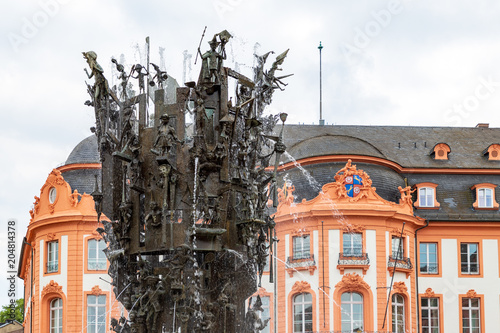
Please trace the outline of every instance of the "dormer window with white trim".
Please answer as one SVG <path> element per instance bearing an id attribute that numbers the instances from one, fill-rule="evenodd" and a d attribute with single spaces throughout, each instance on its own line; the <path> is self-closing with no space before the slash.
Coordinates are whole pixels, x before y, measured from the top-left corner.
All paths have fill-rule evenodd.
<path id="1" fill-rule="evenodd" d="M 419 191 L 420 207 L 433 207 L 434 205 L 434 189 L 429 187 L 421 187 L 423 188 L 419 188 Z"/>
<path id="2" fill-rule="evenodd" d="M 436 189 L 438 185 L 430 182 L 422 183 L 414 185 L 417 189 L 417 199 L 414 204 L 415 208 L 430 209 L 438 209 L 440 205 L 436 198 Z"/>
<path id="3" fill-rule="evenodd" d="M 473 204 L 473 208 L 481 210 L 498 210 L 499 206 L 495 199 L 495 189 L 497 185 L 489 183 L 478 184 L 474 185 L 471 189 L 476 191 L 476 200 Z"/>

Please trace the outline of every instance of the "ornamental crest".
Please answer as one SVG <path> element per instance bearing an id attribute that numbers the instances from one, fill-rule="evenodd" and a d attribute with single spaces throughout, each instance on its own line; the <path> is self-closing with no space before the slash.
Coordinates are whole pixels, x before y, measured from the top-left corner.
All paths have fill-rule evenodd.
<path id="1" fill-rule="evenodd" d="M 356 165 L 352 165 L 352 161 L 348 160 L 347 164 L 337 172 L 334 178 L 337 184 L 341 185 L 341 187 L 339 195 L 357 200 L 363 197 L 362 190 L 371 187 L 372 183 L 371 179 L 365 172 L 361 170 L 357 170 Z"/>
<path id="2" fill-rule="evenodd" d="M 346 190 L 348 196 L 352 198 L 352 197 L 356 197 L 360 192 L 361 188 L 363 184 L 361 177 L 357 175 L 352 175 L 354 176 L 347 176 L 344 181 L 344 186 Z"/>

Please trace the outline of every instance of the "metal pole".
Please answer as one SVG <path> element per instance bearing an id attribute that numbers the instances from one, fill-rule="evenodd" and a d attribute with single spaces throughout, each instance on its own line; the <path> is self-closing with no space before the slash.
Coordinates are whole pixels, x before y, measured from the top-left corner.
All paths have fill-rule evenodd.
<path id="1" fill-rule="evenodd" d="M 389 287 L 388 299 L 387 300 L 385 312 L 383 322 L 382 329 L 384 329 L 385 325 L 388 308 L 389 303 L 393 284 L 397 263 L 399 259 L 399 256 L 401 252 L 403 234 L 405 225 L 405 222 L 403 222 L 403 226 L 401 231 L 400 240 L 398 246 L 398 250 L 395 262 L 394 261 L 393 273 L 390 286 Z M 392 243 L 392 238 L 391 241 Z"/>
<path id="2" fill-rule="evenodd" d="M 325 297 L 326 299 L 324 292 L 325 292 L 324 287 L 325 289 L 325 272 L 324 257 L 325 259 L 324 252 L 324 221 L 321 221 L 322 227 L 322 263 L 323 287 L 322 285 L 323 293 L 323 320 L 324 328 L 326 327 L 325 312 L 326 305 L 325 304 Z"/>
<path id="3" fill-rule="evenodd" d="M 270 263 L 275 265 L 274 266 L 274 276 L 275 274 L 274 281 L 274 329 L 273 333 L 277 333 L 277 282 L 277 258 L 276 260 L 277 254 L 277 241 L 274 241 L 274 253 L 273 262 Z M 274 237 L 276 238 L 276 228 L 273 228 Z"/>
<path id="4" fill-rule="evenodd" d="M 420 309 L 419 290 L 419 282 L 418 284 L 419 277 L 418 273 L 419 267 L 418 257 L 417 253 L 418 249 L 418 243 L 417 232 L 422 229 L 428 226 L 429 225 L 429 221 L 427 218 L 426 223 L 427 224 L 415 230 L 415 273 L 416 293 L 417 297 L 416 298 L 416 306 L 417 312 L 416 310 L 417 328 L 417 332 L 420 332 Z"/>
<path id="5" fill-rule="evenodd" d="M 319 123 L 320 125 L 324 125 L 324 121 L 322 115 L 322 59 L 321 57 L 322 53 L 322 49 L 323 47 L 320 40 L 320 43 L 318 47 L 319 51 L 320 63 L 320 101 L 320 116 Z"/>

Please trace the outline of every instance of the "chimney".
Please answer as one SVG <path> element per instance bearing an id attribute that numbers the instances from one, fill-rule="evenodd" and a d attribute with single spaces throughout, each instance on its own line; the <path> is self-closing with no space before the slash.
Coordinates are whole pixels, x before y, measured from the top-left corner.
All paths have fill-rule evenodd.
<path id="1" fill-rule="evenodd" d="M 479 128 L 489 128 L 489 123 L 479 123 L 474 127 Z"/>

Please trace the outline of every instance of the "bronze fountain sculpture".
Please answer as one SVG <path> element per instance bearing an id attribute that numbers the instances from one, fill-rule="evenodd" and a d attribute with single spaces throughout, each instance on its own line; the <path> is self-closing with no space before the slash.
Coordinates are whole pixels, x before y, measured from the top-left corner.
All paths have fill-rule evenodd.
<path id="1" fill-rule="evenodd" d="M 150 69 L 136 64 L 127 77 L 123 66 L 113 59 L 122 80 L 120 99 L 116 88 L 111 90 L 93 51 L 83 53 L 92 73 L 86 74 L 96 82 L 87 86 L 91 99 L 85 103 L 95 109 L 97 134 L 102 166 L 102 180 L 96 184 L 93 194 L 97 213 L 104 227 L 98 230 L 108 243 L 106 254 L 110 263 L 109 271 L 115 295 L 127 311 L 129 316 L 111 320 L 111 330 L 115 332 L 224 332 L 228 333 L 259 332 L 268 323 L 259 319 L 260 302 L 246 311 L 245 302 L 257 289 L 266 262 L 272 254 L 274 220 L 269 214 L 268 203 L 276 203 L 276 173 L 280 156 L 285 150 L 281 137 L 272 136 L 272 130 L 280 117 L 284 127 L 286 114 L 263 117 L 263 110 L 270 102 L 275 89 L 283 89 L 283 77 L 275 77 L 275 72 L 284 61 L 288 50 L 279 55 L 268 71 L 263 68 L 270 53 L 258 58 L 253 80 L 223 65 L 226 54 L 225 47 L 231 36 L 226 30 L 215 35 L 210 42 L 210 50 L 204 53 L 198 50 L 203 63 L 198 82 L 188 82 L 185 87 L 177 88 L 175 104 L 165 104 L 163 84 L 168 75 L 154 64 L 158 88 L 154 94 L 155 115 L 153 128 L 148 126 L 146 88 L 143 81 Z M 125 88 L 130 77 L 142 80 L 139 96 L 128 96 Z M 232 79 L 236 84 L 236 101 L 229 100 L 228 83 Z M 185 123 L 188 112 L 193 114 L 192 124 Z M 269 166 L 273 154 L 275 158 L 274 166 Z M 154 79 L 148 84 L 154 86 Z"/>

